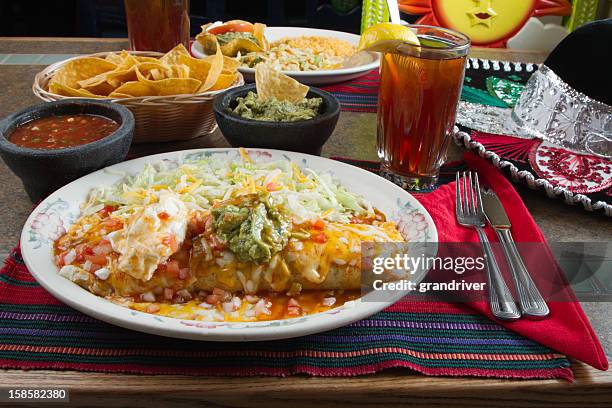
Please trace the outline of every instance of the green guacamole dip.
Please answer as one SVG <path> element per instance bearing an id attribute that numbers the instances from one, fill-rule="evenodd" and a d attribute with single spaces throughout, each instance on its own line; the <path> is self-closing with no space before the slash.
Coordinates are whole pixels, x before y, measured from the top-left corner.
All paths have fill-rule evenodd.
<path id="1" fill-rule="evenodd" d="M 258 45 L 260 45 L 256 37 L 252 33 L 246 32 L 226 32 L 228 33 L 220 34 L 216 35 L 218 43 L 222 46 L 228 43 L 233 40 L 238 39 L 246 39 L 251 41 Z"/>
<path id="2" fill-rule="evenodd" d="M 270 196 L 259 196 L 254 194 L 242 196 L 229 202 L 225 202 L 212 209 L 215 233 L 228 245 L 230 250 L 237 256 L 240 261 L 261 263 L 267 262 L 287 245 L 290 233 L 291 224 L 288 218 L 270 204 Z"/>
<path id="3" fill-rule="evenodd" d="M 249 92 L 246 97 L 240 97 L 236 98 L 238 105 L 234 108 L 232 112 L 244 118 L 262 121 L 289 122 L 308 120 L 316 117 L 319 113 L 319 109 L 323 101 L 322 98 L 305 98 L 296 104 L 286 101 L 280 101 L 274 98 L 264 101 L 260 100 L 255 92 Z"/>

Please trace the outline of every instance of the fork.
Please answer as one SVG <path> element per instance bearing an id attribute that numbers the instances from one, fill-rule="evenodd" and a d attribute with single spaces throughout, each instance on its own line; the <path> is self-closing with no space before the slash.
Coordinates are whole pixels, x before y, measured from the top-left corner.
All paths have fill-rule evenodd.
<path id="1" fill-rule="evenodd" d="M 489 294 L 489 302 L 492 313 L 495 317 L 505 320 L 514 320 L 520 318 L 521 314 L 505 281 L 483 228 L 486 224 L 477 172 L 472 177 L 472 172 L 463 172 L 463 176 L 461 179 L 458 172 L 456 174 L 456 216 L 460 225 L 475 229 L 480 240 L 486 265 Z M 463 189 L 460 187 L 463 183 Z"/>

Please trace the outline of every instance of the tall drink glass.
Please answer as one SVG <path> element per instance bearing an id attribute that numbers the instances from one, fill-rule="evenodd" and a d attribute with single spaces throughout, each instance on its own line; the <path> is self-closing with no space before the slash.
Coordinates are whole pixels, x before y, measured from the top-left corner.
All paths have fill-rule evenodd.
<path id="1" fill-rule="evenodd" d="M 382 171 L 385 176 L 406 189 L 419 190 L 431 187 L 437 180 L 440 168 L 445 159 L 452 133 L 465 70 L 465 62 L 470 43 L 469 39 L 463 34 L 443 28 L 430 26 L 411 25 L 420 40 L 421 46 L 402 44 L 393 51 L 382 54 L 377 120 L 377 145 L 378 155 L 382 162 Z"/>
<path id="2" fill-rule="evenodd" d="M 130 46 L 131 50 L 166 52 L 181 43 L 188 48 L 190 35 L 189 8 L 189 0 L 124 0 Z"/>

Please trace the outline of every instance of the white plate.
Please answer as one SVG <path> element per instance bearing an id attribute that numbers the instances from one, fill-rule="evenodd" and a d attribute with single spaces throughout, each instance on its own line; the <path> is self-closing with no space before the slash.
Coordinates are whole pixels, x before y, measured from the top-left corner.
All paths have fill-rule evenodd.
<path id="1" fill-rule="evenodd" d="M 309 85 L 326 85 L 349 80 L 362 76 L 373 69 L 379 68 L 379 57 L 378 53 L 372 52 L 364 52 L 358 54 L 366 61 L 360 61 L 358 65 L 332 70 L 308 71 L 282 71 L 283 73 L 292 77 L 302 83 Z M 267 27 L 264 34 L 270 43 L 285 37 L 314 36 L 320 36 L 336 38 L 344 40 L 354 45 L 358 45 L 360 36 L 355 34 L 337 31 L 297 27 Z M 194 40 L 191 47 L 191 51 L 194 56 L 198 58 L 204 58 L 206 55 L 203 50 L 202 44 Z M 254 82 L 254 68 L 241 68 L 238 69 L 243 75 L 246 81 Z"/>
<path id="2" fill-rule="evenodd" d="M 83 202 L 92 187 L 115 182 L 121 178 L 121 173 L 135 173 L 141 170 L 145 164 L 162 160 L 181 161 L 188 156 L 199 155 L 222 155 L 229 160 L 239 160 L 238 149 L 197 149 L 149 156 L 117 164 L 83 177 L 63 187 L 41 202 L 26 221 L 21 237 L 21 249 L 23 258 L 30 272 L 42 286 L 57 298 L 72 307 L 95 318 L 126 328 L 159 335 L 182 338 L 217 341 L 248 341 L 290 338 L 330 330 L 370 316 L 397 301 L 404 293 L 398 292 L 396 297 L 383 302 L 365 301 L 361 298 L 325 312 L 292 319 L 245 323 L 227 322 L 213 323 L 172 318 L 139 312 L 113 303 L 95 295 L 59 275 L 52 256 L 53 243 L 79 216 L 79 204 Z M 397 222 L 403 235 L 412 242 L 437 242 L 437 230 L 428 212 L 408 193 L 394 184 L 368 171 L 343 163 L 320 157 L 284 151 L 255 149 L 248 151 L 254 160 L 292 160 L 301 167 L 330 173 L 351 191 L 363 195 L 392 220 Z M 412 280 L 420 280 L 424 276 L 415 276 Z"/>

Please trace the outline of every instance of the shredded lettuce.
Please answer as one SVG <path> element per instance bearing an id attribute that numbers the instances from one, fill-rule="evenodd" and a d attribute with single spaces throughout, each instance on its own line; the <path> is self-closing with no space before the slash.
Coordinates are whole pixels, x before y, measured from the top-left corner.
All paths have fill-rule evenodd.
<path id="1" fill-rule="evenodd" d="M 208 211 L 215 202 L 246 194 L 250 194 L 264 191 L 269 192 L 271 204 L 287 209 L 293 216 L 296 223 L 321 218 L 337 222 L 348 222 L 353 216 L 373 212 L 372 205 L 362 197 L 348 191 L 328 174 L 308 169 L 302 170 L 295 164 L 287 160 L 255 162 L 242 150 L 241 159 L 232 161 L 218 156 L 189 158 L 179 164 L 167 161 L 145 165 L 142 171 L 134 175 L 126 175 L 122 180 L 111 186 L 98 186 L 91 191 L 82 209 L 85 214 L 94 212 L 106 205 L 118 206 L 115 215 L 129 215 L 134 209 L 158 201 L 159 191 L 168 190 L 175 192 L 190 210 Z"/>

